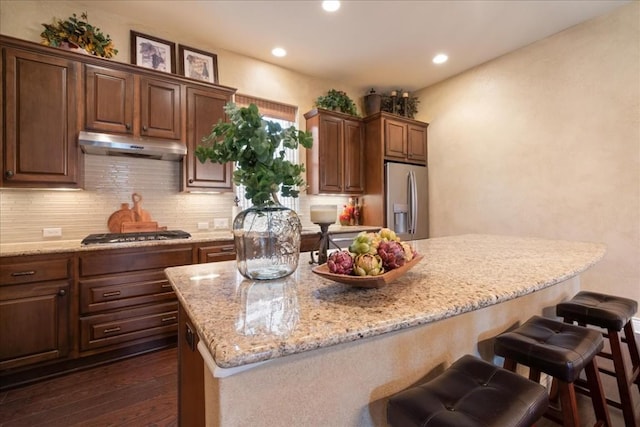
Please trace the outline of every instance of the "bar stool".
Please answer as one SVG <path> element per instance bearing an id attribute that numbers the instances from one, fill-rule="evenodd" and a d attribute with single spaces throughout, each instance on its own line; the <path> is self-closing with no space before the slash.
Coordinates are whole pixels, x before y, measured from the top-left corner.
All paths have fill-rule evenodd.
<path id="1" fill-rule="evenodd" d="M 634 427 L 638 425 L 634 415 L 634 407 L 632 401 L 631 392 L 634 382 L 640 392 L 640 358 L 636 341 L 634 335 L 631 319 L 637 311 L 637 302 L 630 299 L 593 292 L 581 291 L 570 300 L 556 305 L 556 312 L 559 317 L 563 317 L 566 323 L 577 322 L 581 326 L 592 325 L 604 329 L 603 336 L 609 340 L 610 346 L 610 352 L 601 351 L 598 355 L 613 361 L 614 371 L 600 367 L 600 372 L 616 378 L 620 398 L 619 402 L 610 399 L 606 399 L 611 406 L 622 409 L 626 427 Z M 631 363 L 630 370 L 627 370 L 622 350 L 622 343 L 626 343 Z M 619 336 L 624 330 L 624 337 Z"/>
<path id="2" fill-rule="evenodd" d="M 523 377 L 467 354 L 456 361 L 443 373 L 431 381 L 408 389 L 393 395 L 389 400 L 387 406 L 387 420 L 390 425 L 396 427 L 516 427 L 528 427 L 541 418 L 548 406 L 548 396 L 545 388 Z"/>
<path id="3" fill-rule="evenodd" d="M 580 427 L 574 383 L 582 371 L 585 371 L 598 426 L 602 425 L 612 427 L 597 368 L 595 357 L 604 345 L 602 336 L 599 332 L 579 326 L 571 325 L 538 316 L 534 316 L 518 328 L 495 338 L 494 349 L 496 354 L 504 357 L 504 368 L 515 372 L 518 364 L 529 366 L 529 378 L 539 383 L 541 371 L 553 377 L 558 390 L 561 407 L 561 415 L 551 409 L 544 416 L 566 426 Z"/>

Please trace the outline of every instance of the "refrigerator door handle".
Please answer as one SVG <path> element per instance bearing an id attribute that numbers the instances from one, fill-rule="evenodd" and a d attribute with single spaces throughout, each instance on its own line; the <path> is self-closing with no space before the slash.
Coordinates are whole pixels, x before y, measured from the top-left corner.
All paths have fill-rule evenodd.
<path id="1" fill-rule="evenodd" d="M 417 219 L 417 196 L 416 179 L 414 171 L 410 171 L 409 174 L 409 233 L 414 234 L 416 233 Z"/>

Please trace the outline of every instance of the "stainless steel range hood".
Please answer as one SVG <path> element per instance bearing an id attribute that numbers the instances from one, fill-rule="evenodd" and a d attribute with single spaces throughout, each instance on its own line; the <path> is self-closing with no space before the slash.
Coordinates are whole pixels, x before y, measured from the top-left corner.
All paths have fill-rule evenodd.
<path id="1" fill-rule="evenodd" d="M 172 161 L 179 161 L 187 154 L 187 150 L 186 146 L 176 141 L 145 138 L 137 138 L 118 135 L 81 131 L 79 135 L 79 143 L 81 148 L 85 153 L 101 155 L 114 155 Z"/>

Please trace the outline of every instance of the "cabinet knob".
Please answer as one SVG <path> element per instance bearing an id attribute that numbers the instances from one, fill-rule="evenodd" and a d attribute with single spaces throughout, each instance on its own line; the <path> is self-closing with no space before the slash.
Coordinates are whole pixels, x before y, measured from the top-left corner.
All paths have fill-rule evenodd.
<path id="1" fill-rule="evenodd" d="M 126 122 L 125 127 L 127 130 L 131 130 L 131 124 L 127 123 Z"/>
<path id="2" fill-rule="evenodd" d="M 191 178 L 188 180 L 189 184 L 193 184 L 194 180 Z"/>
<path id="3" fill-rule="evenodd" d="M 66 290 L 64 289 L 60 289 L 58 292 L 58 296 L 65 296 L 66 294 Z"/>
<path id="4" fill-rule="evenodd" d="M 146 132 L 148 129 L 148 128 L 145 124 L 142 128 L 142 130 Z"/>
<path id="5" fill-rule="evenodd" d="M 14 176 L 14 172 L 12 170 L 8 170 L 7 172 L 6 170 L 5 177 L 8 179 L 12 178 Z"/>

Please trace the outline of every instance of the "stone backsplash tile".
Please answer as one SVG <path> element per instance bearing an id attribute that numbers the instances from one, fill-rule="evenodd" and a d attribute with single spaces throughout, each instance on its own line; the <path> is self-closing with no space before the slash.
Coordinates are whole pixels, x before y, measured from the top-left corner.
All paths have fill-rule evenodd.
<path id="1" fill-rule="evenodd" d="M 135 191 L 143 196 L 142 206 L 160 226 L 166 226 L 170 229 L 181 229 L 193 234 L 198 232 L 197 226 L 198 222 L 207 222 L 212 230 L 214 218 L 228 218 L 230 223 L 234 195 L 230 193 L 180 193 L 181 166 L 179 162 L 173 162 L 125 157 L 85 155 L 85 189 L 80 191 L 26 190 L 0 189 L 0 243 L 34 242 L 52 239 L 42 237 L 42 229 L 51 227 L 62 228 L 62 240 L 77 240 L 93 233 L 108 232 L 107 223 L 110 214 L 119 209 L 122 203 L 128 203 L 132 206 L 131 196 Z M 313 226 L 309 220 L 309 205 L 314 204 L 335 204 L 341 207 L 349 199 L 344 197 L 300 195 L 298 211 L 304 226 Z"/>

